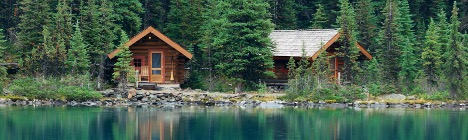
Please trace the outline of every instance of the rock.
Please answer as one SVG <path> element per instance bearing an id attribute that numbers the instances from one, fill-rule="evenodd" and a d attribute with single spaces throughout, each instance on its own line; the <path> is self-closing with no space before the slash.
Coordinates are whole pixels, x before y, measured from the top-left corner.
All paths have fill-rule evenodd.
<path id="1" fill-rule="evenodd" d="M 110 97 L 115 94 L 115 91 L 112 89 L 108 89 L 104 91 L 100 91 L 103 96 L 106 97 Z"/>
<path id="2" fill-rule="evenodd" d="M 0 98 L 0 104 L 2 104 L 6 103 L 7 100 L 2 98 Z"/>
<path id="3" fill-rule="evenodd" d="M 402 100 L 406 99 L 406 96 L 401 94 L 390 94 L 386 95 L 380 96 L 381 99 L 388 100 Z"/>
<path id="4" fill-rule="evenodd" d="M 428 103 L 424 103 L 424 106 L 430 108 L 432 104 L 431 102 L 426 102 Z"/>
<path id="5" fill-rule="evenodd" d="M 83 102 L 80 104 L 87 106 L 95 106 L 98 104 L 94 102 L 86 101 L 88 102 Z"/>
<path id="6" fill-rule="evenodd" d="M 148 102 L 148 97 L 144 97 L 140 100 L 143 102 Z"/>
<path id="7" fill-rule="evenodd" d="M 259 105 L 259 107 L 264 108 L 282 108 L 284 105 L 271 101 L 269 102 L 261 102 Z"/>
<path id="8" fill-rule="evenodd" d="M 409 96 L 407 96 L 406 99 L 409 100 L 416 100 L 416 97 L 413 95 Z"/>
<path id="9" fill-rule="evenodd" d="M 317 103 L 321 104 L 325 104 L 325 101 L 321 100 Z"/>
<path id="10" fill-rule="evenodd" d="M 137 90 L 133 88 L 129 89 L 127 91 L 127 99 L 130 99 L 137 94 Z"/>

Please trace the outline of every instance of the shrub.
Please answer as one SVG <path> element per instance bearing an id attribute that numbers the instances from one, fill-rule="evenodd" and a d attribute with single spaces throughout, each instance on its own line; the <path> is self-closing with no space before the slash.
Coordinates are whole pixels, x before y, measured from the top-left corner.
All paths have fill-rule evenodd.
<path id="1" fill-rule="evenodd" d="M 423 93 L 422 98 L 429 100 L 433 100 L 444 101 L 449 99 L 450 95 L 447 91 L 438 91 L 432 94 L 424 94 Z"/>
<path id="2" fill-rule="evenodd" d="M 98 99 L 102 97 L 99 92 L 96 92 L 86 86 L 75 86 L 78 85 L 83 85 L 88 82 L 76 82 L 82 84 L 77 84 L 71 80 L 67 80 L 56 78 L 20 78 L 14 80 L 9 87 L 10 94 L 22 96 L 33 99 L 61 99 L 81 101 L 88 100 Z M 81 78 L 74 78 L 70 77 L 64 79 L 75 79 L 75 81 L 80 81 Z"/>
<path id="3" fill-rule="evenodd" d="M 91 89 L 75 86 L 67 86 L 59 89 L 58 89 L 57 93 L 63 97 L 67 100 L 81 101 L 92 100 L 102 98 L 102 95 L 98 92 L 90 90 Z"/>

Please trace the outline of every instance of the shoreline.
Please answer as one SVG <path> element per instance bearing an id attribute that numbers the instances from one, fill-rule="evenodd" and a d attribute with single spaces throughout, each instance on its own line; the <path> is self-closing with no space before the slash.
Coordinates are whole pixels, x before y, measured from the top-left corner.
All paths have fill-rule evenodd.
<path id="1" fill-rule="evenodd" d="M 30 100 L 26 98 L 20 98 L 12 99 L 0 97 L 0 106 L 90 106 L 113 107 L 123 107 L 127 106 L 138 107 L 172 107 L 195 106 L 209 106 L 230 107 L 234 106 L 243 107 L 277 108 L 288 107 L 321 108 L 422 108 L 448 108 L 446 109 L 457 108 L 464 109 L 468 108 L 468 101 L 463 100 L 459 101 L 432 101 L 420 100 L 376 101 L 375 100 L 363 101 L 358 100 L 351 102 L 346 102 L 340 103 L 328 100 L 322 101 L 322 100 L 314 102 L 308 101 L 297 102 L 281 100 L 277 98 L 284 95 L 275 93 L 271 94 L 245 94 L 212 93 L 195 91 L 188 91 L 165 90 L 161 91 L 143 90 L 129 90 L 129 96 L 126 98 L 120 98 L 112 97 L 114 93 L 108 90 L 100 92 L 106 97 L 96 101 L 85 101 L 81 102 L 73 101 L 51 100 Z"/>

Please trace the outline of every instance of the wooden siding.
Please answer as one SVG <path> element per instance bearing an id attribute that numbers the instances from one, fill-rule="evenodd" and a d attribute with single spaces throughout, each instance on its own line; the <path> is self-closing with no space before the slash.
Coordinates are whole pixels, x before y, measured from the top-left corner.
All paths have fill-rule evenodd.
<path id="1" fill-rule="evenodd" d="M 171 82 L 179 83 L 183 83 L 185 76 L 185 62 L 187 58 L 181 53 L 177 50 L 170 46 L 166 43 L 152 34 L 148 34 L 148 35 L 144 37 L 140 40 L 135 43 L 130 47 L 130 51 L 132 51 L 134 56 L 144 56 L 145 60 L 144 59 L 144 63 L 151 67 L 150 61 L 150 57 L 149 55 L 150 51 L 161 51 L 163 54 L 163 69 L 164 74 L 163 83 L 173 83 Z M 174 81 L 171 81 L 171 74 L 172 70 L 174 75 Z"/>

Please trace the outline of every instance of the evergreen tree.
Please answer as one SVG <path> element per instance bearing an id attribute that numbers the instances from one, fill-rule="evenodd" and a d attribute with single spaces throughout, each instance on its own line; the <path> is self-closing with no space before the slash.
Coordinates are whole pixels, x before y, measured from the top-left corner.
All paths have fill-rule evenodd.
<path id="1" fill-rule="evenodd" d="M 121 26 L 124 31 L 131 35 L 134 35 L 140 32 L 142 24 L 142 19 L 139 15 L 145 12 L 144 11 L 142 4 L 137 0 L 112 0 L 113 6 L 115 17 L 115 23 Z"/>
<path id="2" fill-rule="evenodd" d="M 297 20 L 296 15 L 296 11 L 294 8 L 294 0 L 268 0 L 268 1 L 270 5 L 270 12 L 272 15 L 272 22 L 277 26 L 274 28 L 282 30 L 287 29 L 296 29 L 296 24 Z"/>
<path id="3" fill-rule="evenodd" d="M 441 9 L 439 13 L 437 15 L 437 21 L 436 23 L 439 29 L 438 33 L 439 37 L 438 42 L 440 43 L 441 51 L 441 52 L 445 52 L 446 51 L 448 46 L 449 46 L 449 41 L 450 27 L 449 29 L 450 24 L 447 21 L 447 19 L 445 11 Z M 445 61 L 445 59 L 444 57 L 442 61 Z"/>
<path id="4" fill-rule="evenodd" d="M 440 78 L 442 61 L 441 60 L 442 56 L 440 50 L 441 52 L 440 44 L 438 41 L 439 37 L 438 33 L 439 29 L 435 22 L 431 19 L 428 29 L 426 33 L 426 37 L 425 48 L 423 48 L 422 57 L 422 61 L 424 73 L 426 77 L 428 91 L 431 93 L 435 92 L 438 86 Z"/>
<path id="5" fill-rule="evenodd" d="M 366 71 L 363 76 L 363 83 L 367 85 L 372 84 L 380 85 L 380 84 L 382 81 L 382 75 L 381 77 L 382 72 L 381 67 L 379 62 L 378 62 L 376 57 L 373 57 L 373 59 L 369 61 L 364 62 L 365 67 L 365 71 Z"/>
<path id="6" fill-rule="evenodd" d="M 376 49 L 378 45 L 377 42 L 377 38 L 376 38 L 378 33 L 377 30 L 377 18 L 375 17 L 375 13 L 373 4 L 371 0 L 360 0 L 357 2 L 356 11 L 356 17 L 357 29 L 359 33 L 359 40 L 358 42 L 364 47 L 372 54 L 374 55 L 376 53 Z"/>
<path id="7" fill-rule="evenodd" d="M 323 28 L 327 27 L 328 19 L 327 21 L 327 16 L 326 16 L 324 7 L 320 4 L 318 4 L 317 7 L 317 9 L 313 16 L 313 19 L 311 28 L 314 29 L 325 29 Z"/>
<path id="8" fill-rule="evenodd" d="M 78 22 L 75 26 L 75 31 L 72 37 L 70 44 L 71 45 L 69 51 L 68 49 L 66 64 L 68 72 L 72 74 L 72 75 L 77 74 L 86 74 L 89 70 L 89 65 L 90 65 L 88 53 L 87 46 L 84 41 Z"/>
<path id="9" fill-rule="evenodd" d="M 328 64 L 329 56 L 328 58 L 327 53 L 325 50 L 320 53 L 320 54 L 313 62 L 312 64 L 313 74 L 314 79 L 316 79 L 317 87 L 320 88 L 321 88 L 329 82 L 328 76 L 329 77 L 331 73 L 329 66 L 329 62 Z"/>
<path id="10" fill-rule="evenodd" d="M 398 45 L 401 49 L 401 54 L 399 58 L 399 61 L 401 69 L 399 73 L 399 78 L 404 87 L 410 88 L 414 87 L 414 81 L 417 75 L 418 68 L 417 67 L 417 55 L 415 54 L 414 47 L 415 37 L 414 32 L 412 29 L 414 25 L 411 16 L 408 2 L 407 0 L 403 0 L 399 2 L 399 8 L 400 6 L 399 13 L 400 17 L 397 19 L 399 24 L 398 37 Z"/>
<path id="11" fill-rule="evenodd" d="M 220 31 L 214 32 L 213 41 L 211 51 L 215 60 L 215 68 L 219 73 L 230 77 L 235 78 L 239 81 L 238 90 L 242 88 L 244 82 L 251 83 L 256 82 L 260 79 L 266 76 L 273 76 L 273 73 L 267 70 L 273 67 L 272 55 L 271 50 L 273 46 L 269 37 L 268 37 L 273 29 L 273 25 L 269 19 L 268 7 L 268 3 L 258 0 L 231 0 L 219 3 L 221 8 L 220 10 L 224 10 L 220 19 L 212 21 L 220 25 Z"/>
<path id="12" fill-rule="evenodd" d="M 336 18 L 340 26 L 340 31 L 339 31 L 341 35 L 339 40 L 340 40 L 341 47 L 339 48 L 338 57 L 343 60 L 344 64 L 343 65 L 343 80 L 352 84 L 356 82 L 355 76 L 359 73 L 360 69 L 357 60 L 359 55 L 359 51 L 356 45 L 357 40 L 357 35 L 355 17 L 354 18 L 355 13 L 353 8 L 347 0 L 340 0 L 340 16 Z"/>
<path id="13" fill-rule="evenodd" d="M 188 47 L 188 50 L 192 53 L 197 53 L 201 50 L 198 48 L 199 42 L 200 37 L 201 39 L 202 33 L 200 29 L 204 22 L 203 15 L 204 9 L 202 0 L 179 0 L 171 2 L 171 9 L 168 16 L 169 22 L 168 22 L 165 30 L 167 35 L 177 42 L 183 45 Z M 197 52 L 193 51 L 196 50 Z"/>
<path id="14" fill-rule="evenodd" d="M 69 43 L 70 43 L 71 36 L 73 32 L 73 23 L 72 25 L 73 16 L 71 12 L 71 9 L 69 0 L 59 0 L 56 9 L 56 13 L 54 13 L 54 17 L 53 19 L 55 23 L 54 25 L 55 27 L 50 31 L 54 32 L 56 40 L 64 40 L 66 48 L 68 49 L 70 45 Z"/>
<path id="15" fill-rule="evenodd" d="M 450 20 L 451 23 L 449 27 L 450 31 L 449 40 L 449 44 L 445 51 L 446 63 L 444 63 L 444 72 L 447 79 L 448 85 L 449 90 L 452 96 L 457 96 L 461 97 L 463 96 L 467 97 L 466 95 L 468 92 L 468 79 L 467 75 L 468 67 L 467 48 L 462 46 L 462 36 L 460 32 L 459 33 L 460 22 L 458 19 L 458 10 L 456 1 L 454 1 L 452 13 Z"/>
<path id="16" fill-rule="evenodd" d="M 51 21 L 52 13 L 49 4 L 50 0 L 42 0 L 38 1 L 34 0 L 21 0 L 20 3 L 21 4 L 20 9 L 22 14 L 19 16 L 20 20 L 18 27 L 19 31 L 17 34 L 18 41 L 16 43 L 18 47 L 16 51 L 22 60 L 20 60 L 20 64 L 22 69 L 25 73 L 29 73 L 33 71 L 34 67 L 30 66 L 32 60 L 30 59 L 32 51 L 34 47 L 41 45 L 43 40 L 42 36 L 43 26 L 51 26 Z"/>
<path id="17" fill-rule="evenodd" d="M 143 20 L 143 27 L 146 28 L 147 26 L 151 26 L 157 29 L 163 29 L 167 26 L 165 23 L 169 22 L 167 17 L 170 10 L 170 5 L 171 1 L 169 0 L 156 0 L 158 1 L 150 0 L 140 0 L 143 6 L 144 10 L 144 12 L 142 16 Z"/>
<path id="18" fill-rule="evenodd" d="M 3 29 L 0 28 L 0 64 L 5 63 L 4 58 L 6 47 L 6 42 L 5 37 L 3 33 Z M 0 65 L 0 94 L 4 93 L 3 92 L 3 88 L 5 83 L 4 83 L 7 79 L 7 71 L 6 67 Z"/>
<path id="19" fill-rule="evenodd" d="M 386 6 L 383 13 L 386 17 L 381 30 L 383 37 L 381 43 L 382 49 L 378 50 L 377 57 L 382 58 L 382 69 L 384 70 L 382 75 L 384 79 L 388 79 L 384 82 L 391 84 L 398 85 L 398 76 L 400 69 L 398 58 L 400 57 L 400 49 L 398 45 L 398 37 L 399 39 L 398 33 L 399 29 L 398 22 L 399 13 L 397 7 L 397 3 L 392 0 L 387 0 Z"/>
<path id="20" fill-rule="evenodd" d="M 109 51 L 114 49 L 114 44 L 113 44 L 117 37 L 115 36 L 120 29 L 118 25 L 114 24 L 115 16 L 116 16 L 113 10 L 113 4 L 107 0 L 100 0 L 99 3 L 94 0 L 89 0 L 87 3 L 83 2 L 81 6 L 83 10 L 81 13 L 83 33 L 83 37 L 86 43 L 89 44 L 89 53 L 91 64 L 92 64 L 90 70 L 92 76 L 93 74 L 96 78 L 95 80 L 97 83 L 97 89 L 101 89 L 104 82 L 104 69 L 105 61 L 107 58 L 107 53 L 111 53 Z"/>
<path id="21" fill-rule="evenodd" d="M 132 58 L 132 54 L 128 47 L 124 44 L 128 42 L 128 38 L 125 32 L 122 29 L 121 34 L 121 38 L 119 47 L 120 51 L 119 52 L 116 56 L 118 58 L 114 68 L 113 79 L 119 82 L 119 89 L 120 89 L 122 93 L 127 88 L 127 84 L 129 80 L 130 76 L 133 72 L 133 68 L 131 65 Z"/>

